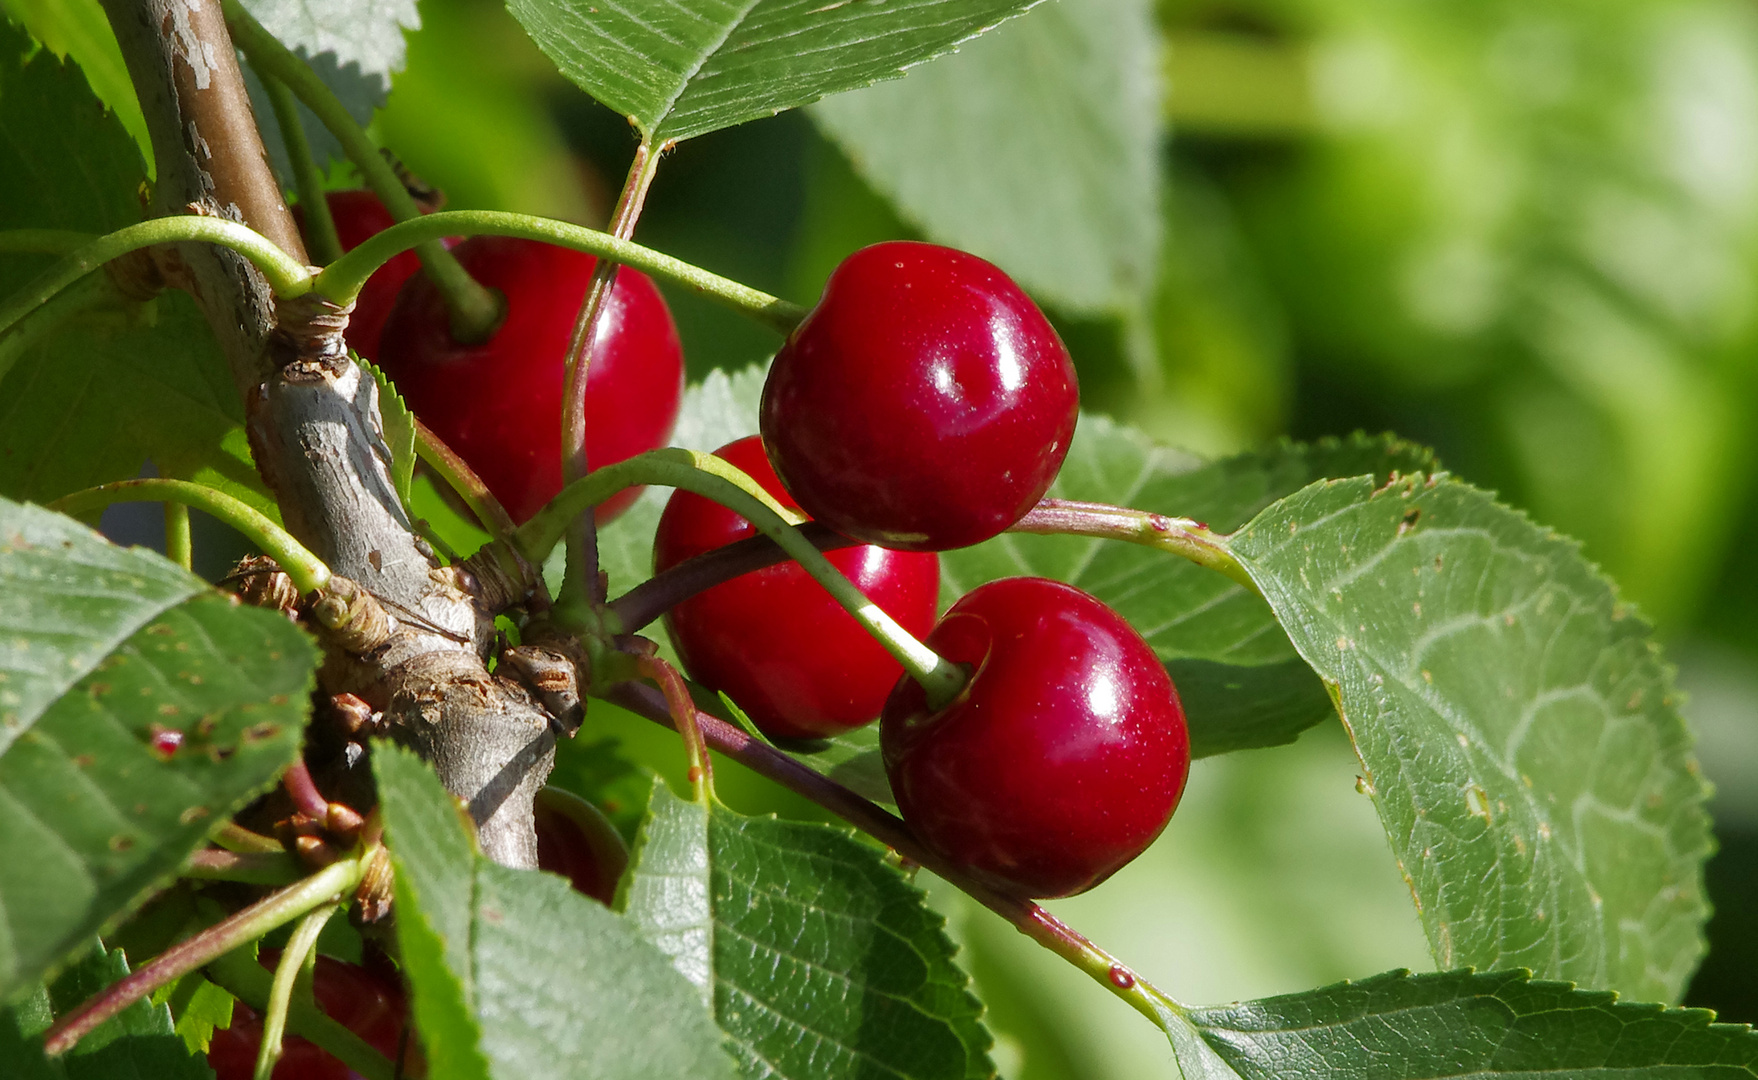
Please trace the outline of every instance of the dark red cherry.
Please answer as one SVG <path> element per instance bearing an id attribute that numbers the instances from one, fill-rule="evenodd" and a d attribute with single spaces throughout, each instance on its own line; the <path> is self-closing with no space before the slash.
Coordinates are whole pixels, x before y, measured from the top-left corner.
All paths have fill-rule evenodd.
<path id="1" fill-rule="evenodd" d="M 1162 832 L 1182 793 L 1191 757 L 1185 719 L 1171 681 L 1155 652 L 1123 618 L 1094 597 L 1068 585 L 1041 578 L 1009 578 L 982 585 L 955 603 L 926 639 L 933 649 L 970 670 L 970 683 L 950 705 L 931 712 L 917 683 L 902 678 L 886 703 L 881 723 L 881 749 L 901 815 L 926 845 L 991 886 L 1015 895 L 1043 898 L 1068 896 L 1093 887 L 1141 853 Z"/>
<path id="2" fill-rule="evenodd" d="M 367 360 L 375 360 L 378 354 L 383 327 L 395 300 L 404 283 L 421 268 L 418 256 L 411 249 L 396 256 L 376 270 L 360 291 L 345 334 L 348 345 Z M 326 199 L 342 248 L 346 252 L 394 224 L 396 220 L 373 192 L 357 189 L 328 192 Z M 300 228 L 304 228 L 303 209 L 296 204 L 292 210 Z"/>
<path id="3" fill-rule="evenodd" d="M 944 550 L 977 543 L 1009 528 L 1040 499 L 1055 477 L 1072 439 L 1078 407 L 1076 375 L 1067 350 L 1039 309 L 1003 272 L 980 258 L 952 249 L 915 242 L 888 242 L 849 255 L 830 277 L 820 302 L 793 333 L 772 364 L 761 403 L 761 431 L 776 471 L 806 513 L 850 537 L 903 550 Z"/>
<path id="4" fill-rule="evenodd" d="M 902 667 L 797 564 L 791 561 L 746 574 L 702 592 L 673 608 L 666 616 L 667 630 L 687 672 L 701 684 L 726 693 L 771 737 L 816 738 L 832 735 L 874 720 Z M 932 553 L 907 553 L 869 545 L 830 552 L 826 557 L 864 593 L 914 635 L 921 636 L 932 626 L 938 592 L 939 558 Z M 660 518 L 655 544 L 655 568 L 660 572 L 691 557 L 757 534 L 746 519 L 703 497 L 677 490 Z M 790 509 L 796 508 L 770 466 L 759 437 L 751 435 L 715 452 L 741 469 Z"/>
<path id="5" fill-rule="evenodd" d="M 516 521 L 526 521 L 561 489 L 562 398 L 566 353 L 577 312 L 597 262 L 592 256 L 524 239 L 484 236 L 467 239 L 453 251 L 475 280 L 505 296 L 506 320 L 484 344 L 455 342 L 443 298 L 425 274 L 410 278 L 386 322 L 379 362 L 415 413 L 475 470 Z M 595 469 L 665 445 L 676 417 L 684 379 L 680 340 L 668 309 L 651 279 L 627 267 L 620 270 L 598 327 L 587 384 L 587 456 Z M 597 507 L 600 523 L 632 504 L 637 492 L 630 490 Z"/>
<path id="6" fill-rule="evenodd" d="M 319 954 L 313 976 L 313 993 L 321 1009 L 395 1062 L 409 1013 L 401 985 L 391 975 Z M 262 1035 L 262 1020 L 256 1012 L 240 1002 L 234 1005 L 232 1026 L 216 1030 L 207 1056 L 218 1080 L 251 1080 Z M 304 1038 L 288 1035 L 283 1038 L 283 1053 L 273 1072 L 273 1080 L 349 1080 L 356 1075 L 340 1061 Z M 270 969 L 279 961 L 280 950 L 263 949 L 259 961 Z"/>
<path id="7" fill-rule="evenodd" d="M 610 906 L 628 862 L 628 849 L 621 836 L 605 815 L 589 802 L 563 789 L 547 786 L 537 793 L 534 809 L 539 868 L 567 877 L 577 891 Z"/>

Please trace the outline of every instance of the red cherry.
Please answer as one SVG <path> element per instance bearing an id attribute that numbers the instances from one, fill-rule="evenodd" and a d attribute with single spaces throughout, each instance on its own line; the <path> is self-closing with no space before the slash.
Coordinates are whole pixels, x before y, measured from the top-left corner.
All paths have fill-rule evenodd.
<path id="1" fill-rule="evenodd" d="M 464 240 L 453 253 L 479 283 L 500 292 L 508 302 L 505 321 L 486 343 L 456 343 L 442 296 L 425 274 L 410 278 L 386 321 L 379 362 L 416 414 L 475 470 L 516 521 L 526 521 L 561 489 L 562 398 L 566 353 L 576 315 L 597 262 L 592 256 L 524 239 L 483 236 Z M 595 469 L 665 445 L 677 414 L 684 380 L 681 343 L 667 307 L 649 277 L 626 267 L 620 270 L 598 327 L 587 384 L 587 456 Z M 631 489 L 597 507 L 597 520 L 605 522 L 635 500 Z"/>
<path id="2" fill-rule="evenodd" d="M 797 563 L 786 562 L 741 576 L 707 590 L 674 607 L 666 616 L 666 627 L 688 674 L 708 687 L 726 692 L 764 732 L 774 737 L 824 738 L 874 720 L 902 669 Z M 862 591 L 914 635 L 920 636 L 932 626 L 938 590 L 939 558 L 931 553 L 905 553 L 870 545 L 829 552 L 826 557 Z M 660 518 L 655 544 L 655 567 L 659 572 L 697 555 L 757 534 L 755 528 L 741 516 L 701 496 L 677 490 Z M 751 435 L 715 452 L 744 471 L 786 507 L 796 508 L 770 466 L 759 437 Z"/>
<path id="3" fill-rule="evenodd" d="M 790 337 L 772 364 L 761 403 L 761 431 L 777 473 L 808 514 L 850 537 L 903 550 L 942 550 L 974 544 L 1006 530 L 1036 503 L 1052 483 L 1070 444 L 1078 409 L 1077 378 L 1066 348 L 1035 304 L 998 268 L 970 254 L 929 244 L 889 241 L 849 255 L 831 276 L 818 304 Z"/>
<path id="4" fill-rule="evenodd" d="M 397 980 L 372 970 L 319 954 L 313 976 L 313 993 L 322 1010 L 394 1061 L 409 1017 L 406 1000 Z M 235 1004 L 231 1027 L 216 1030 L 207 1057 L 219 1080 L 251 1080 L 262 1035 L 262 1018 L 241 1002 Z M 283 1038 L 283 1053 L 273 1072 L 273 1080 L 349 1080 L 356 1075 L 340 1061 L 304 1038 L 288 1035 Z M 258 960 L 271 970 L 280 957 L 280 950 L 263 949 Z"/>
<path id="5" fill-rule="evenodd" d="M 628 861 L 628 847 L 607 817 L 589 802 L 563 789 L 546 786 L 538 792 L 534 806 L 539 868 L 567 877 L 576 891 L 610 906 Z"/>
<path id="6" fill-rule="evenodd" d="M 360 291 L 345 336 L 350 347 L 365 359 L 372 360 L 378 355 L 383 327 L 398 294 L 404 284 L 421 266 L 418 256 L 411 249 L 396 256 L 376 270 Z M 394 224 L 396 220 L 373 192 L 365 190 L 346 190 L 326 193 L 326 199 L 342 248 L 346 252 Z M 300 228 L 304 228 L 303 209 L 295 204 L 292 210 Z"/>
<path id="7" fill-rule="evenodd" d="M 1074 587 L 1041 578 L 1008 578 L 984 584 L 957 601 L 927 637 L 929 646 L 972 672 L 967 687 L 949 706 L 930 712 L 919 685 L 900 679 L 881 716 L 881 747 L 892 789 L 903 817 L 926 845 L 991 886 L 1015 895 L 1045 898 L 1072 895 L 1093 887 L 1142 852 L 1163 830 L 1181 796 L 1191 759 L 1185 719 L 1170 678 L 1152 649 L 1124 619 L 1095 598 Z"/>

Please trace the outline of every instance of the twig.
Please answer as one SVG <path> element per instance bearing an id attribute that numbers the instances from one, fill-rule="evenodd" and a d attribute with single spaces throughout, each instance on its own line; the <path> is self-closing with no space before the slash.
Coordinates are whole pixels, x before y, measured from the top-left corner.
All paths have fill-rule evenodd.
<path id="1" fill-rule="evenodd" d="M 1044 499 L 1008 531 L 1044 535 L 1073 535 L 1129 542 L 1173 553 L 1228 576 L 1255 593 L 1260 590 L 1220 537 L 1202 523 L 1189 518 L 1176 518 L 1134 509 L 1098 503 Z"/>
<path id="2" fill-rule="evenodd" d="M 788 561 L 791 557 L 769 536 L 757 535 L 690 558 L 652 577 L 631 589 L 607 606 L 624 632 L 636 633 L 680 602 L 700 592 L 750 572 Z M 859 545 L 860 541 L 842 535 L 817 522 L 808 522 L 798 526 L 798 533 L 822 553 Z"/>

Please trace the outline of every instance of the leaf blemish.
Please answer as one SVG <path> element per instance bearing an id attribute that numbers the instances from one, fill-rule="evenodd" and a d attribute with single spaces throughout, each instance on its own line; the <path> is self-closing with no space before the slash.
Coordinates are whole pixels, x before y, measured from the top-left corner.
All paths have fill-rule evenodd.
<path id="1" fill-rule="evenodd" d="M 1472 785 L 1465 790 L 1465 801 L 1468 813 L 1483 820 L 1486 826 L 1493 826 L 1493 817 L 1491 809 L 1488 803 L 1487 794 L 1480 786 Z"/>

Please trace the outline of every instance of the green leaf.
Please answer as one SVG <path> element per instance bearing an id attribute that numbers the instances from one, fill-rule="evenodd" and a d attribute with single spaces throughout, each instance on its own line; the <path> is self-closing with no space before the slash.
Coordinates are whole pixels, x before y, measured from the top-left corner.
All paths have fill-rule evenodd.
<path id="1" fill-rule="evenodd" d="M 1030 7 L 1034 0 L 915 0 L 900 4 L 824 4 L 814 0 L 714 0 L 586 3 L 582 0 L 511 0 L 509 8 L 561 72 L 604 104 L 628 116 L 649 143 L 660 146 L 810 103 L 824 96 L 891 78 Z"/>
<path id="2" fill-rule="evenodd" d="M 137 1077 L 141 1080 L 211 1080 L 213 1074 L 203 1058 L 194 1055 L 175 1032 L 169 1007 L 142 999 L 134 1002 L 90 1032 L 61 1059 L 68 1080 L 115 1080 L 120 1077 Z M 56 1013 L 67 1012 L 107 986 L 129 974 L 129 966 L 121 950 L 106 951 L 100 942 L 49 989 Z"/>
<path id="3" fill-rule="evenodd" d="M 140 220 L 137 188 L 145 179 L 145 166 L 135 142 L 95 97 L 78 67 L 58 60 L 14 24 L 0 18 L 0 229 L 43 228 L 106 233 Z M 53 261 L 51 257 L 0 254 L 0 296 L 10 295 Z"/>
<path id="4" fill-rule="evenodd" d="M 1151 0 L 1061 0 L 1044 5 L 903 79 L 828 99 L 812 109 L 813 118 L 841 148 L 859 173 L 928 237 L 973 252 L 1000 265 L 1029 291 L 1072 312 L 1118 311 L 1140 301 L 1152 286 L 1159 252 L 1161 127 L 1160 46 Z"/>
<path id="5" fill-rule="evenodd" d="M 1186 706 L 1195 746 L 1208 752 L 1285 743 L 1329 714 L 1329 702 L 1319 682 L 1306 673 L 1269 607 L 1239 584 L 1182 559 L 1131 544 L 1069 537 L 1006 534 L 974 547 L 942 554 L 942 597 L 947 603 L 978 585 L 1006 576 L 1035 575 L 1065 581 L 1091 592 L 1123 614 L 1179 676 L 1194 679 Z M 1434 465 L 1428 451 L 1393 438 L 1356 435 L 1309 444 L 1287 443 L 1202 465 L 1102 416 L 1084 415 L 1050 497 L 1108 503 L 1201 520 L 1219 533 L 1234 530 L 1271 502 L 1323 477 L 1371 474 L 1381 483 L 1393 473 L 1423 472 Z"/>
<path id="6" fill-rule="evenodd" d="M 189 295 L 172 290 L 145 304 L 105 304 L 88 309 L 24 351 L 0 383 L 0 495 L 45 502 L 88 486 L 137 476 L 144 462 L 152 459 L 161 476 L 192 480 L 223 490 L 279 521 L 279 512 L 255 470 L 244 429 L 242 404 L 210 330 Z"/>
<path id="7" fill-rule="evenodd" d="M 42 1035 L 54 1021 L 46 987 L 38 985 L 33 992 L 8 1007 L 0 1008 L 0 1074 L 15 1080 L 65 1080 L 66 1074 L 60 1062 L 47 1059 L 42 1050 Z"/>
<path id="8" fill-rule="evenodd" d="M 415 418 L 387 375 L 379 367 L 356 355 L 356 360 L 372 376 L 378 387 L 378 406 L 382 424 L 382 436 L 392 455 L 389 471 L 401 503 L 406 508 L 411 505 L 413 474 L 416 458 L 415 443 L 416 437 Z"/>
<path id="9" fill-rule="evenodd" d="M 987 1053 L 991 1041 L 939 917 L 876 849 L 842 828 L 737 815 L 717 803 L 706 807 L 679 799 L 657 781 L 622 900 L 625 910 L 711 1002 L 744 1076 L 824 1079 L 877 1076 L 962 1079 L 994 1075 Z"/>
<path id="10" fill-rule="evenodd" d="M 1214 1055 L 1243 1080 L 1372 1076 L 1381 1080 L 1437 1080 L 1444 1077 L 1724 1077 L 1728 1080 L 1758 1076 L 1758 1035 L 1745 1025 L 1716 1024 L 1710 1011 L 1618 1002 L 1612 993 L 1579 990 L 1565 983 L 1532 981 L 1527 971 L 1476 973 L 1461 971 L 1415 975 L 1400 971 L 1299 994 L 1194 1011 L 1188 1017 Z"/>
<path id="11" fill-rule="evenodd" d="M 62 515 L 0 498 L 0 755 L 38 719 L 51 704 L 143 625 L 204 589 L 206 584 L 153 552 L 115 547 L 95 532 Z"/>
<path id="12" fill-rule="evenodd" d="M 1233 539 L 1232 548 L 1261 587 L 1304 657 L 1331 687 L 1360 756 L 1390 843 L 1415 896 L 1434 956 L 1441 967 L 1530 968 L 1539 973 L 1650 1000 L 1675 1000 L 1703 952 L 1703 862 L 1711 847 L 1704 791 L 1666 665 L 1642 620 L 1569 542 L 1463 483 L 1433 476 L 1383 485 L 1365 478 L 1315 484 L 1269 508 Z"/>
<path id="13" fill-rule="evenodd" d="M 133 635 L 14 741 L 0 759 L 0 991 L 2 1001 L 54 967 L 73 949 L 146 899 L 222 821 L 271 784 L 298 752 L 317 653 L 306 637 L 283 617 L 208 592 L 163 613 Z M 154 753 L 150 741 L 163 728 L 184 732 L 183 745 L 167 760 Z"/>
<path id="14" fill-rule="evenodd" d="M 207 979 L 199 970 L 185 975 L 175 983 L 154 995 L 154 1001 L 162 1001 L 171 1009 L 175 1022 L 175 1030 L 192 1053 L 205 1055 L 211 1046 L 214 1031 L 231 1027 L 236 999 L 228 992 Z"/>
<path id="15" fill-rule="evenodd" d="M 501 867 L 474 853 L 460 813 L 427 766 L 405 750 L 380 742 L 372 753 L 396 871 L 399 936 L 414 993 L 416 1021 L 426 1038 L 431 1077 L 488 1076 L 500 1080 L 648 1077 L 725 1077 L 731 1073 L 718 1033 L 690 987 L 629 921 L 575 892 L 559 876 Z M 459 1025 L 444 1033 L 432 1025 L 444 1019 Z M 404 920 L 422 924 L 411 932 Z"/>
<path id="16" fill-rule="evenodd" d="M 339 67 L 353 67 L 362 75 L 379 77 L 388 92 L 390 77 L 403 68 L 406 54 L 405 32 L 420 29 L 416 0 L 243 0 L 244 6 L 281 42 L 311 57 L 332 53 Z"/>
<path id="17" fill-rule="evenodd" d="M 141 158 L 151 160 L 150 137 L 118 44 L 98 0 L 5 0 L 0 6 L 55 55 L 80 66 L 97 98 L 112 109 L 137 144 Z"/>

